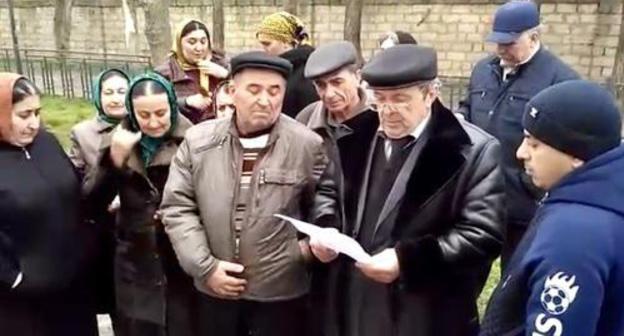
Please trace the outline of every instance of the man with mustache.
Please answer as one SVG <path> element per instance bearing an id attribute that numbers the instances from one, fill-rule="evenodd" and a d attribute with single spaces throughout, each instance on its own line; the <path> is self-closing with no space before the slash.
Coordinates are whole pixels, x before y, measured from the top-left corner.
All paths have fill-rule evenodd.
<path id="1" fill-rule="evenodd" d="M 289 336 L 297 334 L 305 325 L 307 317 L 307 296 L 310 285 L 307 264 L 312 258 L 307 241 L 300 238 L 292 225 L 272 215 L 282 214 L 324 226 L 337 222 L 335 186 L 331 178 L 330 165 L 320 136 L 281 112 L 287 79 L 292 67 L 288 61 L 262 52 L 248 52 L 232 59 L 232 93 L 235 109 L 234 117 L 207 121 L 189 130 L 173 162 L 164 193 L 162 207 L 163 222 L 183 269 L 194 278 L 196 286 L 202 293 L 200 300 L 200 332 L 205 335 L 231 336 L 252 334 L 263 336 Z"/>

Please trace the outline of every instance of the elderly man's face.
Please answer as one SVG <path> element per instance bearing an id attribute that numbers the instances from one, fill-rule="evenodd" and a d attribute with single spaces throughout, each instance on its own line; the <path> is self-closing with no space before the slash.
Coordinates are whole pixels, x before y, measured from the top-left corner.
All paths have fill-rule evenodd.
<path id="1" fill-rule="evenodd" d="M 508 44 L 496 44 L 496 54 L 502 59 L 504 63 L 511 65 L 516 65 L 526 60 L 537 45 L 538 41 L 538 34 L 535 32 L 523 32 L 516 41 Z"/>
<path id="2" fill-rule="evenodd" d="M 344 68 L 336 72 L 318 78 L 313 81 L 317 92 L 324 105 L 330 113 L 339 113 L 350 112 L 348 110 L 353 108 L 359 101 L 358 91 L 360 79 L 359 74 L 354 70 Z"/>
<path id="3" fill-rule="evenodd" d="M 391 139 L 399 139 L 408 135 L 429 115 L 432 103 L 437 97 L 436 91 L 430 83 L 426 85 L 417 85 L 405 88 L 398 89 L 382 90 L 374 89 L 374 104 L 378 112 L 381 127 L 386 136 Z"/>
<path id="4" fill-rule="evenodd" d="M 243 70 L 233 77 L 232 96 L 236 110 L 236 122 L 238 129 L 241 133 L 246 134 L 261 131 L 268 128 L 274 124 L 278 118 L 282 108 L 286 84 L 286 80 L 281 75 L 276 72 L 268 70 L 248 68 Z"/>

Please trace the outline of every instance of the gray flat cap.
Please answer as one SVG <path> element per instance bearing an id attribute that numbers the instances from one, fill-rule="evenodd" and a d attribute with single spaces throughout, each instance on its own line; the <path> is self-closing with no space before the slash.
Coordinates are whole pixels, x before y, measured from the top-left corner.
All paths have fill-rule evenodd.
<path id="1" fill-rule="evenodd" d="M 334 72 L 347 65 L 356 64 L 357 60 L 357 51 L 351 42 L 345 41 L 341 41 L 324 44 L 311 53 L 306 63 L 304 71 L 304 76 L 309 79 L 313 79 Z"/>
<path id="2" fill-rule="evenodd" d="M 371 60 L 362 70 L 362 78 L 373 88 L 398 88 L 411 86 L 419 82 L 431 80 L 437 78 L 437 54 L 435 49 L 423 46 L 403 44 L 382 51 Z"/>

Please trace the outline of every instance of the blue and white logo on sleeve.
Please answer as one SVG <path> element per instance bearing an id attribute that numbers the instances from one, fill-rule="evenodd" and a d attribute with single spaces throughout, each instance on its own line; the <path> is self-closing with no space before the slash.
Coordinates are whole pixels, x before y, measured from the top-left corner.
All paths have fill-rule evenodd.
<path id="1" fill-rule="evenodd" d="M 575 286 L 576 277 L 568 275 L 563 272 L 559 272 L 553 275 L 552 275 L 545 280 L 544 289 L 541 295 L 541 304 L 546 311 L 553 315 L 560 315 L 566 312 L 569 307 L 574 301 L 579 290 L 579 285 Z"/>

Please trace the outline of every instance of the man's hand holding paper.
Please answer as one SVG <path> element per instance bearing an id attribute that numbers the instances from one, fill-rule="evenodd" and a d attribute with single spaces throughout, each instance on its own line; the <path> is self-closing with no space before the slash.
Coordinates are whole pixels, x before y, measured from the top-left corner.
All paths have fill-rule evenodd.
<path id="1" fill-rule="evenodd" d="M 331 251 L 345 254 L 357 261 L 366 263 L 372 258 L 354 239 L 339 232 L 333 228 L 323 228 L 286 216 L 277 214 L 274 216 L 287 221 L 294 225 L 297 230 L 310 236 L 311 240 L 317 247 L 312 246 L 312 251 L 321 261 L 326 262 L 333 260 L 336 256 L 332 256 Z M 318 256 L 316 252 L 320 252 Z M 329 261 L 324 261 L 324 259 Z"/>

